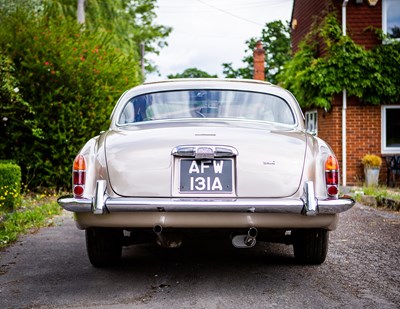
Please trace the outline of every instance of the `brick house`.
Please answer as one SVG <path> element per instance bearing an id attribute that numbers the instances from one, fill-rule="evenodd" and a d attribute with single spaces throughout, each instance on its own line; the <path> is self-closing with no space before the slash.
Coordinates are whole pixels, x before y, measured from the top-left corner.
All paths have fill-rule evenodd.
<path id="1" fill-rule="evenodd" d="M 387 172 L 386 157 L 390 158 L 394 155 L 400 155 L 400 103 L 387 105 L 383 101 L 380 106 L 364 105 L 355 97 L 348 97 L 345 93 L 334 97 L 332 108 L 328 111 L 318 108 L 305 111 L 306 121 L 307 126 L 316 129 L 317 135 L 329 143 L 337 155 L 342 171 L 341 179 L 343 185 L 360 185 L 364 180 L 364 174 L 361 159 L 367 153 L 376 154 L 382 156 L 383 162 L 380 173 L 380 182 L 385 184 L 387 180 Z M 358 44 L 370 49 L 379 44 L 384 44 L 369 27 L 381 29 L 386 33 L 390 34 L 394 26 L 400 27 L 400 0 L 294 0 L 291 24 L 292 52 L 296 52 L 299 43 L 310 30 L 310 28 L 316 17 L 322 17 L 329 12 L 336 11 L 336 15 L 341 19 L 343 30 Z M 399 177 L 397 177 L 397 186 L 399 183 Z"/>

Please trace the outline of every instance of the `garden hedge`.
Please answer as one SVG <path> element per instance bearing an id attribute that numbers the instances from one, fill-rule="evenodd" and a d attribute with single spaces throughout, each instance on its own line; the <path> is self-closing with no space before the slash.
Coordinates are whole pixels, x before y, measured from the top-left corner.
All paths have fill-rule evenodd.
<path id="1" fill-rule="evenodd" d="M 17 206 L 20 201 L 21 179 L 21 168 L 16 164 L 5 161 L 0 161 L 0 211 L 5 212 L 10 212 L 14 210 Z"/>

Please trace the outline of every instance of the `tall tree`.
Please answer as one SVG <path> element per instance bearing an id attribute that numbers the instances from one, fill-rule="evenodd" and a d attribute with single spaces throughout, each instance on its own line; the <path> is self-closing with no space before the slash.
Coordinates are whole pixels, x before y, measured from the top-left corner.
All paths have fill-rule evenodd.
<path id="1" fill-rule="evenodd" d="M 134 49 L 140 54 L 140 45 L 144 44 L 145 53 L 154 53 L 158 54 L 161 48 L 167 45 L 165 39 L 171 31 L 171 28 L 154 24 L 155 15 L 156 0 L 137 0 L 133 1 L 129 0 L 111 1 L 107 10 L 104 10 L 105 1 L 97 0 L 87 0 L 87 18 L 89 26 L 96 28 L 98 15 L 101 17 L 101 25 L 106 31 L 110 31 L 116 34 L 116 40 L 120 47 L 128 51 Z M 152 72 L 156 68 L 149 62 L 145 62 L 145 68 L 147 72 Z"/>
<path id="2" fill-rule="evenodd" d="M 85 20 L 85 30 L 94 31 L 101 33 L 107 33 L 112 39 L 112 43 L 126 53 L 130 54 L 134 57 L 139 57 L 140 53 L 141 44 L 144 44 L 145 54 L 153 53 L 159 54 L 160 50 L 167 45 L 166 38 L 170 33 L 172 29 L 162 25 L 158 25 L 154 23 L 156 16 L 155 11 L 157 0 L 121 0 L 115 1 L 93 0 L 84 0 Z M 3 17 L 16 12 L 17 10 L 21 13 L 28 11 L 34 16 L 42 16 L 48 19 L 67 18 L 77 19 L 77 12 L 78 0 L 0 0 L 0 22 Z M 156 66 L 149 60 L 145 59 L 145 71 L 149 73 L 157 70 Z"/>
<path id="3" fill-rule="evenodd" d="M 223 63 L 223 72 L 227 78 L 242 78 L 253 79 L 253 52 L 256 46 L 258 39 L 262 41 L 265 52 L 265 75 L 267 80 L 273 83 L 277 82 L 276 76 L 278 75 L 283 68 L 283 66 L 291 57 L 291 49 L 289 31 L 289 24 L 283 24 L 282 21 L 273 21 L 266 24 L 262 31 L 260 39 L 253 37 L 246 41 L 247 47 L 245 51 L 245 55 L 242 60 L 244 66 L 236 69 L 233 67 L 232 63 Z"/>
<path id="4" fill-rule="evenodd" d="M 109 20 L 94 19 L 95 15 L 88 6 L 96 0 L 87 0 L 85 27 L 77 23 L 77 0 L 0 0 L 0 63 L 1 67 L 0 76 L 4 83 L 0 88 L 0 159 L 14 158 L 22 167 L 24 183 L 33 188 L 40 186 L 68 187 L 70 180 L 71 163 L 78 150 L 90 138 L 107 128 L 110 114 L 116 101 L 123 91 L 141 82 L 140 64 L 137 43 L 144 41 L 151 46 L 151 42 L 156 42 L 155 50 L 159 49 L 165 39 L 164 34 L 152 32 L 154 13 L 145 11 L 154 7 L 138 5 L 144 3 L 151 4 L 156 1 L 146 0 L 98 1 L 99 5 L 115 3 L 119 5 L 123 2 L 129 6 L 122 12 L 114 11 L 126 20 L 129 12 L 135 11 L 137 23 L 131 22 L 120 22 L 116 15 L 114 24 Z M 133 36 L 131 40 L 127 39 L 130 32 Z M 102 6 L 102 14 L 108 13 Z"/>

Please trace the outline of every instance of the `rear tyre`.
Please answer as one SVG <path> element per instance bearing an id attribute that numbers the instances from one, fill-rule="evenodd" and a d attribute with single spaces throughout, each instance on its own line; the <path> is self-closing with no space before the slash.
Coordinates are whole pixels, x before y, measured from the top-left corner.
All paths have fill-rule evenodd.
<path id="1" fill-rule="evenodd" d="M 120 261 L 122 253 L 122 230 L 114 229 L 109 229 L 93 228 L 85 230 L 86 239 L 86 243 L 87 253 L 90 261 L 93 266 L 98 267 L 104 267 L 111 266 L 116 264 Z"/>
<path id="2" fill-rule="evenodd" d="M 327 255 L 328 249 L 329 232 L 327 230 L 319 229 L 314 230 L 298 230 L 294 232 L 293 246 L 294 248 L 294 255 L 297 261 L 302 264 L 314 265 L 321 264 L 325 261 Z"/>

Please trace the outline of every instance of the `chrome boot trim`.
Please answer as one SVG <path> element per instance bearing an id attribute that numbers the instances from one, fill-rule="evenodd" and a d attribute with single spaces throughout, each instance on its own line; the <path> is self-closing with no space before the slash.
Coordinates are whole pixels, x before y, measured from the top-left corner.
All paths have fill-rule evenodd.
<path id="1" fill-rule="evenodd" d="M 201 145 L 184 145 L 175 147 L 172 151 L 172 155 L 179 157 L 192 157 L 198 159 L 212 159 L 222 157 L 234 157 L 238 155 L 238 151 L 234 148 L 229 146 L 202 145 Z"/>
<path id="2" fill-rule="evenodd" d="M 315 197 L 314 190 L 313 182 L 311 181 L 307 181 L 304 188 L 305 192 L 305 202 L 304 200 L 305 206 L 305 214 L 308 216 L 315 216 L 317 213 L 317 201 Z"/>
<path id="3" fill-rule="evenodd" d="M 92 213 L 95 214 L 103 214 L 105 209 L 105 203 L 107 196 L 105 192 L 106 192 L 106 180 L 98 180 L 96 184 L 96 191 L 94 199 L 92 206 Z"/>

